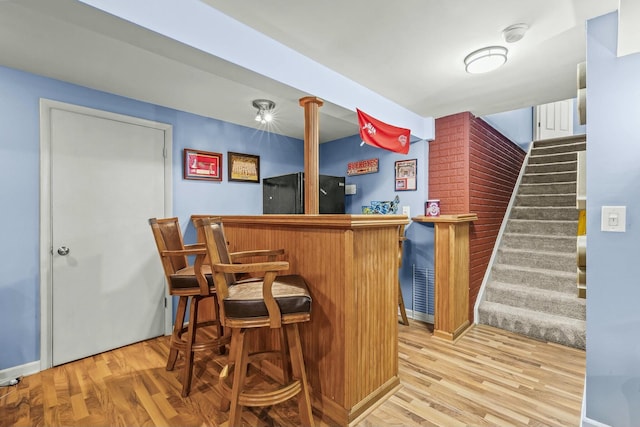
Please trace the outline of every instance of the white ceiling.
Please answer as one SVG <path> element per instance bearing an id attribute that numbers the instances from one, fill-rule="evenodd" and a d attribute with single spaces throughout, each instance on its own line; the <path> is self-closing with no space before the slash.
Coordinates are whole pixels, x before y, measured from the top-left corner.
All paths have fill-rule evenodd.
<path id="1" fill-rule="evenodd" d="M 207 4 L 421 116 L 436 118 L 466 110 L 480 116 L 576 97 L 576 65 L 585 60 L 585 20 L 617 9 L 619 0 L 348 0 L 241 0 L 201 0 Z M 251 100 L 265 97 L 276 102 L 277 121 L 271 129 L 275 132 L 301 139 L 304 131 L 303 112 L 297 100 L 308 94 L 73 0 L 0 0 L 0 64 L 107 92 L 256 128 Z M 321 109 L 320 141 L 329 141 L 358 133 L 355 112 L 327 102 Z M 465 74 L 463 60 L 468 53 L 481 47 L 496 44 L 509 48 L 509 61 L 494 73 L 475 75 Z M 527 23 L 530 28 L 521 42 L 507 44 L 502 38 L 501 30 L 514 23 Z"/>

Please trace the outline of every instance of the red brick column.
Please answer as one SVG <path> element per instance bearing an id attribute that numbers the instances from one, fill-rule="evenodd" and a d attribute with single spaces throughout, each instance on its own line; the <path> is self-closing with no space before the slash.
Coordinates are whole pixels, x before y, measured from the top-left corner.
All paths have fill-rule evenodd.
<path id="1" fill-rule="evenodd" d="M 429 199 L 441 199 L 441 214 L 477 213 L 479 219 L 470 226 L 470 261 L 469 318 L 473 322 L 473 308 L 505 213 L 525 155 L 524 151 L 484 121 L 475 117 L 470 112 L 465 112 L 437 119 L 435 123 L 435 140 L 429 143 Z"/>
<path id="2" fill-rule="evenodd" d="M 435 140 L 429 143 L 429 188 L 428 195 L 429 199 L 440 199 L 441 214 L 456 214 L 469 212 L 468 185 L 468 150 L 470 113 L 460 113 L 435 120 Z"/>

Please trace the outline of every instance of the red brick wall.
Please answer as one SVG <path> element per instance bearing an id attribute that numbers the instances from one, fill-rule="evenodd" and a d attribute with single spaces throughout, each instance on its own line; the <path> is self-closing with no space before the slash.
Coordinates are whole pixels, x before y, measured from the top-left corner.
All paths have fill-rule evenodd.
<path id="1" fill-rule="evenodd" d="M 456 214 L 469 212 L 469 199 L 468 186 L 469 174 L 468 161 L 470 113 L 460 113 L 435 120 L 435 140 L 429 143 L 429 158 L 428 199 L 440 199 L 441 214 Z"/>
<path id="2" fill-rule="evenodd" d="M 478 213 L 478 220 L 472 223 L 470 230 L 470 262 L 469 317 L 473 322 L 473 308 L 505 213 L 524 158 L 525 152 L 481 119 L 474 117 L 471 113 L 465 112 L 437 119 L 435 123 L 435 140 L 429 143 L 429 199 L 441 199 L 441 214 Z"/>
<path id="3" fill-rule="evenodd" d="M 470 245 L 470 319 L 473 319 L 473 308 L 500 228 L 526 153 L 519 147 L 481 119 L 471 116 L 470 121 L 469 148 L 469 206 L 470 212 L 478 213 L 478 220 L 474 222 L 471 228 Z"/>

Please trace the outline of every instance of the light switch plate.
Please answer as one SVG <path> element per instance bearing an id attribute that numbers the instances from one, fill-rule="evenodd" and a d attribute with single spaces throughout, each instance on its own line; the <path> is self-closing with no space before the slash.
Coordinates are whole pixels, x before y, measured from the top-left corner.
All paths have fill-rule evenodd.
<path id="1" fill-rule="evenodd" d="M 410 206 L 402 206 L 402 214 L 405 215 L 410 218 Z"/>
<path id="2" fill-rule="evenodd" d="M 626 206 L 602 206 L 601 219 L 601 231 L 618 232 L 626 232 Z"/>

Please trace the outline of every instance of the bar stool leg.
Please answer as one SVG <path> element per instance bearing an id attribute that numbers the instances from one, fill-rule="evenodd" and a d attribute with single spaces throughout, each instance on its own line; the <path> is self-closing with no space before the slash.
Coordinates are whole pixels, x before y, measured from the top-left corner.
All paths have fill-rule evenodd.
<path id="1" fill-rule="evenodd" d="M 197 313 L 199 298 L 197 297 L 191 297 L 190 309 L 185 352 L 185 360 L 183 370 L 183 380 L 182 397 L 187 397 L 190 391 L 192 378 L 194 354 L 192 348 L 196 336 L 197 318 Z"/>
<path id="2" fill-rule="evenodd" d="M 405 325 L 409 325 L 408 317 L 407 317 L 403 296 L 402 291 L 399 280 L 398 283 L 398 298 L 400 311 L 402 319 L 402 323 Z"/>
<path id="3" fill-rule="evenodd" d="M 217 294 L 213 294 L 213 302 L 214 308 L 215 318 L 217 322 L 217 337 L 219 338 L 224 336 L 224 330 L 223 323 L 220 317 L 220 313 Z M 226 350 L 223 343 L 218 349 L 219 354 L 223 355 Z"/>
<path id="4" fill-rule="evenodd" d="M 407 239 L 404 235 L 404 225 L 399 227 L 399 235 L 398 258 L 398 274 L 397 278 L 398 292 L 398 303 L 403 324 L 408 326 L 409 323 L 406 312 L 400 279 L 400 270 L 402 266 L 403 250 L 403 242 Z"/>
<path id="5" fill-rule="evenodd" d="M 288 341 L 287 337 L 285 333 L 284 328 L 280 328 L 279 330 L 280 346 L 281 360 L 283 372 L 283 384 L 287 384 L 291 382 L 291 367 L 289 355 L 290 353 Z"/>
<path id="6" fill-rule="evenodd" d="M 308 386 L 301 345 L 298 324 L 294 323 L 283 326 L 286 331 L 288 344 L 290 353 L 291 366 L 294 378 L 299 379 L 301 383 L 301 390 L 298 396 L 298 404 L 301 421 L 303 426 L 314 426 L 314 422 L 312 412 Z"/>
<path id="7" fill-rule="evenodd" d="M 223 412 L 229 411 L 230 405 L 230 401 L 227 395 L 223 386 L 227 381 L 231 367 L 235 363 L 236 357 L 236 351 L 238 346 L 233 344 L 233 330 L 232 333 L 232 340 L 229 346 L 229 353 L 227 359 L 227 364 L 224 366 L 219 375 L 219 389 L 221 396 L 219 409 Z"/>
<path id="8" fill-rule="evenodd" d="M 171 341 L 172 343 L 179 339 L 180 334 L 183 327 L 186 309 L 187 297 L 180 297 L 179 299 L 173 331 Z M 171 371 L 174 369 L 178 354 L 178 349 L 173 346 L 171 346 L 167 362 L 166 369 L 167 371 Z"/>
<path id="9" fill-rule="evenodd" d="M 239 398 L 245 383 L 248 365 L 248 346 L 245 341 L 246 335 L 246 330 L 233 328 L 232 333 L 231 345 L 232 349 L 230 353 L 234 354 L 234 374 L 231 396 L 231 403 L 229 419 L 229 426 L 239 426 L 241 421 L 242 407 L 239 403 Z"/>

